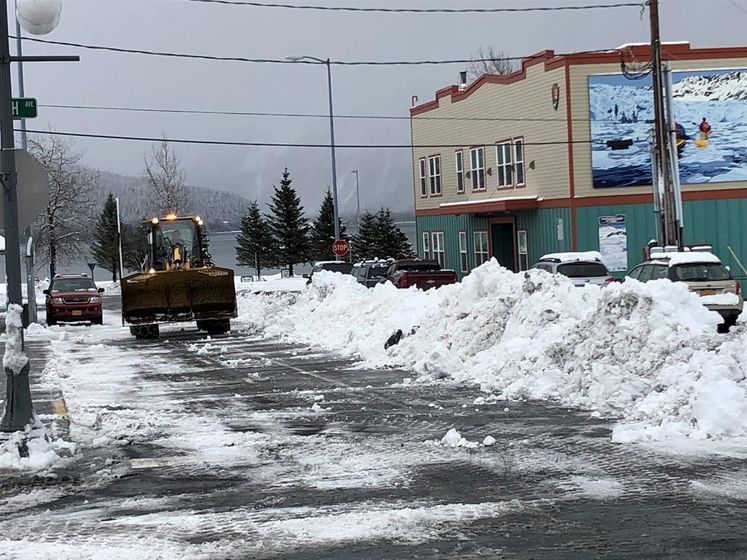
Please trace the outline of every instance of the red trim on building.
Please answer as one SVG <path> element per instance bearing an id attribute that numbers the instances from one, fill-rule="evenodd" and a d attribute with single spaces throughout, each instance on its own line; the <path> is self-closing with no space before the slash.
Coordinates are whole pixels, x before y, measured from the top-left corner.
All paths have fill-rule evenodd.
<path id="1" fill-rule="evenodd" d="M 640 194 L 598 196 L 577 198 L 573 199 L 565 198 L 539 200 L 533 199 L 522 199 L 495 201 L 479 201 L 451 206 L 416 210 L 416 217 L 442 215 L 483 214 L 501 212 L 512 212 L 559 208 L 584 207 L 610 205 L 644 204 L 653 202 L 653 195 L 649 193 L 638 193 Z M 747 188 L 738 188 L 734 189 L 725 189 L 701 191 L 683 191 L 683 200 L 687 201 L 708 200 L 720 200 L 736 198 L 747 198 Z"/>
<path id="2" fill-rule="evenodd" d="M 567 64 L 565 67 L 565 88 L 567 126 L 568 144 L 569 186 L 570 205 L 571 249 L 576 252 L 577 249 L 576 214 L 575 195 L 575 177 L 573 133 L 572 107 L 571 90 L 570 68 Z"/>
<path id="3" fill-rule="evenodd" d="M 410 109 L 411 117 L 439 108 L 439 99 L 450 95 L 452 103 L 466 99 L 486 83 L 501 84 L 509 84 L 526 79 L 526 68 L 543 63 L 546 71 L 554 70 L 563 66 L 578 65 L 620 63 L 621 59 L 625 61 L 635 61 L 650 58 L 650 46 L 646 44 L 628 46 L 621 49 L 611 49 L 605 52 L 571 54 L 556 56 L 553 50 L 546 50 L 524 59 L 520 70 L 507 75 L 484 74 L 462 91 L 455 85 L 448 86 L 436 92 L 435 99 Z M 747 47 L 691 48 L 689 43 L 663 43 L 662 48 L 662 60 L 697 60 L 739 58 L 747 58 Z"/>

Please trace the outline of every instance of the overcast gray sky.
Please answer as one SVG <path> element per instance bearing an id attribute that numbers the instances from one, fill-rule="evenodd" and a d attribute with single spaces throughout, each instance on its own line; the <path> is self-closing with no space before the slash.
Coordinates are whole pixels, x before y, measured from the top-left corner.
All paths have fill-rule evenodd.
<path id="1" fill-rule="evenodd" d="M 47 39 L 130 48 L 256 58 L 280 58 L 292 53 L 336 60 L 390 60 L 467 58 L 488 45 L 511 56 L 523 56 L 549 48 L 559 52 L 616 47 L 622 43 L 648 41 L 650 27 L 635 8 L 572 12 L 481 15 L 380 14 L 307 11 L 203 4 L 178 0 L 64 0 L 60 25 Z M 255 64 L 185 60 L 85 50 L 24 42 L 24 54 L 80 54 L 81 63 L 26 64 L 26 96 L 36 97 L 39 103 L 275 112 L 327 113 L 326 74 L 324 66 Z M 243 141 L 328 143 L 328 120 L 306 119 L 122 113 L 43 108 L 28 127 L 80 132 Z M 265 202 L 283 167 L 288 165 L 306 208 L 313 214 L 330 181 L 329 149 L 261 148 L 177 145 L 191 184 L 237 192 Z M 422 102 L 432 99 L 436 90 L 456 81 L 460 65 L 406 67 L 332 67 L 336 113 L 407 115 L 413 94 Z M 412 207 L 410 150 L 338 150 L 338 185 L 342 211 L 355 211 L 354 168 L 360 171 L 362 207 L 375 208 L 384 205 L 400 211 Z M 687 40 L 697 47 L 734 46 L 746 44 L 747 0 L 661 0 L 663 40 Z M 86 164 L 123 174 L 140 175 L 149 143 L 78 139 L 75 146 L 84 151 Z M 607 0 L 319 0 L 292 3 L 335 5 L 399 7 L 516 7 L 615 3 Z M 409 143 L 408 121 L 337 120 L 337 143 Z"/>

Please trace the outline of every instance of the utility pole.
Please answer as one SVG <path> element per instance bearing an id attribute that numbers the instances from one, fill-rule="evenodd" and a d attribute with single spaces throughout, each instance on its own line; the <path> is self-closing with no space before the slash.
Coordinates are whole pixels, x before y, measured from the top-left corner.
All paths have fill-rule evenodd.
<path id="1" fill-rule="evenodd" d="M 360 204 L 359 181 L 359 172 L 357 169 L 352 171 L 356 178 L 356 193 L 357 211 L 356 218 L 357 216 L 357 221 L 358 233 L 360 233 L 360 227 L 361 223 L 360 214 Z"/>
<path id="2" fill-rule="evenodd" d="M 649 5 L 651 36 L 651 51 L 653 62 L 652 74 L 654 105 L 655 143 L 654 150 L 656 157 L 655 165 L 662 194 L 663 229 L 664 239 L 659 241 L 665 246 L 680 246 L 675 216 L 676 210 L 671 172 L 673 162 L 669 159 L 669 136 L 665 121 L 665 111 L 663 90 L 662 61 L 658 4 L 659 0 L 648 0 Z"/>
<path id="3" fill-rule="evenodd" d="M 15 151 L 12 107 L 11 62 L 23 62 L 79 61 L 79 56 L 11 56 L 10 49 L 8 7 L 8 0 L 0 0 L 0 180 L 2 184 L 5 222 L 7 291 L 9 305 L 22 306 L 20 247 L 20 240 L 17 197 L 17 178 L 15 162 Z M 7 377 L 5 410 L 0 425 L 0 431 L 7 432 L 22 430 L 33 422 L 33 406 L 30 395 L 29 376 L 29 366 L 28 361 L 21 371 L 15 371 L 10 367 L 5 368 Z M 6 321 L 7 341 L 19 336 L 21 343 L 20 353 L 25 353 L 23 339 L 23 328 Z M 36 297 L 32 291 L 28 297 Z"/>

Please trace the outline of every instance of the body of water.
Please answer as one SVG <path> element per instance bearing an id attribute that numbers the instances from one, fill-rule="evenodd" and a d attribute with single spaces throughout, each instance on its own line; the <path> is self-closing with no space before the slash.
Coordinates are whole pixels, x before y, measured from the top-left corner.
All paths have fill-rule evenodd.
<path id="1" fill-rule="evenodd" d="M 234 269 L 237 275 L 254 275 L 257 271 L 251 267 L 244 267 L 236 265 L 236 240 L 237 232 L 210 233 L 210 251 L 216 265 Z M 73 259 L 63 259 L 58 262 L 58 273 L 64 274 L 91 273 L 87 264 L 90 260 L 87 256 L 87 247 L 81 258 Z M 415 248 L 416 234 L 416 227 L 414 221 L 396 223 L 398 227 L 406 234 L 411 243 Z M 36 271 L 37 276 L 42 279 L 48 276 L 48 263 L 37 262 Z M 111 279 L 111 273 L 96 266 L 94 273 L 96 280 L 106 280 Z M 309 264 L 293 267 L 300 274 L 306 273 L 312 268 Z M 5 273 L 5 259 L 0 257 L 0 273 L 4 279 Z M 279 269 L 270 269 L 261 271 L 267 275 L 277 274 Z M 355 227 L 350 227 L 351 235 L 355 234 Z"/>

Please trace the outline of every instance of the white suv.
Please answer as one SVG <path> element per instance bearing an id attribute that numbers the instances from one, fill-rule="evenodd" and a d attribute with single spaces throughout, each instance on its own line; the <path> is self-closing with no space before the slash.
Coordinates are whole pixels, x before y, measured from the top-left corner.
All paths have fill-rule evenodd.
<path id="1" fill-rule="evenodd" d="M 570 278 L 574 285 L 579 287 L 590 284 L 603 285 L 616 281 L 609 273 L 602 261 L 601 254 L 595 251 L 582 252 L 557 253 L 545 255 L 532 267 L 556 274 L 561 274 Z"/>
<path id="2" fill-rule="evenodd" d="M 649 260 L 637 266 L 629 273 L 629 277 L 643 282 L 660 279 L 668 279 L 674 282 L 685 282 L 689 289 L 699 295 L 704 306 L 719 313 L 724 321 L 719 327 L 719 332 L 727 332 L 736 322 L 743 309 L 743 298 L 739 282 L 732 277 L 730 271 L 723 265 L 718 257 L 710 252 L 700 251 L 664 252 L 653 253 Z"/>

